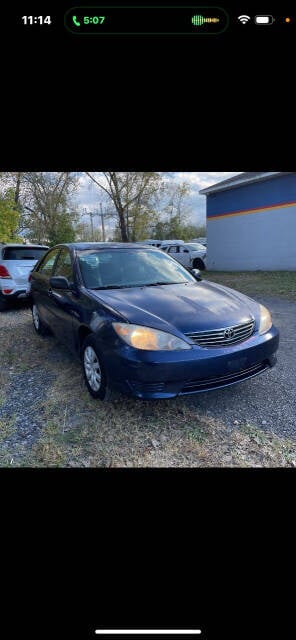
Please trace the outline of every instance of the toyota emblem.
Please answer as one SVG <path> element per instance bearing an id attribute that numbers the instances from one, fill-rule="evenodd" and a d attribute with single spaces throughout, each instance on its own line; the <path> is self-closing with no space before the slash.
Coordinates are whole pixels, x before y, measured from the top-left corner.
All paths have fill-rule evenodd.
<path id="1" fill-rule="evenodd" d="M 231 328 L 227 328 L 224 332 L 224 338 L 226 339 L 230 339 L 234 337 L 235 333 L 233 329 Z"/>

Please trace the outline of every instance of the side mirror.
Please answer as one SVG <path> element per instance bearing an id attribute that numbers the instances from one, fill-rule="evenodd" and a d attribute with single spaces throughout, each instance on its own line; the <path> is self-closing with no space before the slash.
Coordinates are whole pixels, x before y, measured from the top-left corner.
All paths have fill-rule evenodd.
<path id="1" fill-rule="evenodd" d="M 66 278 L 62 276 L 58 276 L 56 277 L 54 276 L 50 278 L 50 286 L 55 289 L 60 289 L 67 290 L 71 289 L 71 286 L 67 278 Z"/>
<path id="2" fill-rule="evenodd" d="M 200 270 L 195 268 L 194 268 L 190 270 L 191 274 L 198 280 L 202 280 L 200 273 Z"/>

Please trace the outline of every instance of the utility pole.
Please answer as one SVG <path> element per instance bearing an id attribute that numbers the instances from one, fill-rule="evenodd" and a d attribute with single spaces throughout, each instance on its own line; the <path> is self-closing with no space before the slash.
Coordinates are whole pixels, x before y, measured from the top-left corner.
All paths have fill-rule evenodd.
<path id="1" fill-rule="evenodd" d="M 94 235 L 93 222 L 93 218 L 94 214 L 93 212 L 89 212 L 90 217 L 91 221 L 91 231 L 92 241 L 94 241 Z"/>
<path id="2" fill-rule="evenodd" d="M 93 222 L 93 218 L 96 214 L 95 212 L 91 212 L 86 210 L 86 208 L 84 208 L 83 211 L 84 212 L 83 215 L 88 215 L 90 216 L 91 226 L 91 236 L 93 242 L 94 240 L 94 231 Z"/>
<path id="3" fill-rule="evenodd" d="M 100 214 L 101 219 L 102 231 L 102 237 L 104 243 L 106 241 L 105 234 L 104 217 L 104 215 L 102 209 L 102 203 L 100 203 L 100 211 L 101 209 L 99 216 Z"/>

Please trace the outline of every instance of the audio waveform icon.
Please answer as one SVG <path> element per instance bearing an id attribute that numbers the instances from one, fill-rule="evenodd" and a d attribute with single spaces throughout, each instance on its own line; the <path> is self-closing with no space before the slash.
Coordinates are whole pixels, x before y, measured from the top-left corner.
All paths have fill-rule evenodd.
<path id="1" fill-rule="evenodd" d="M 217 23 L 221 20 L 217 17 L 204 17 L 200 15 L 194 15 L 193 17 L 192 15 L 191 21 L 194 26 L 201 26 L 205 23 Z"/>

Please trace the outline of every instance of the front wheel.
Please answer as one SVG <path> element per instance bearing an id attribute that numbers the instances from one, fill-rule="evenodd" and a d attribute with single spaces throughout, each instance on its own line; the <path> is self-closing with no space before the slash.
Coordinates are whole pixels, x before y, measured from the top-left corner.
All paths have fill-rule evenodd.
<path id="1" fill-rule="evenodd" d="M 94 398 L 106 401 L 112 400 L 116 395 L 110 387 L 107 380 L 107 377 L 102 359 L 98 352 L 95 340 L 93 336 L 89 335 L 85 340 L 83 344 L 81 353 L 83 370 L 85 381 L 89 392 Z"/>
<path id="2" fill-rule="evenodd" d="M 40 335 L 45 335 L 49 333 L 48 329 L 45 326 L 41 320 L 39 314 L 37 306 L 34 302 L 32 308 L 32 313 L 33 325 L 36 332 Z"/>

